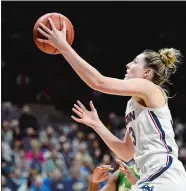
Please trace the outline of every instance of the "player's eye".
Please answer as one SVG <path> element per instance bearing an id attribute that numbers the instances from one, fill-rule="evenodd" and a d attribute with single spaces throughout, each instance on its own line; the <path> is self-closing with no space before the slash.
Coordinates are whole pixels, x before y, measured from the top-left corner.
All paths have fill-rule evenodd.
<path id="1" fill-rule="evenodd" d="M 133 61 L 134 64 L 137 64 L 137 60 L 135 58 Z"/>

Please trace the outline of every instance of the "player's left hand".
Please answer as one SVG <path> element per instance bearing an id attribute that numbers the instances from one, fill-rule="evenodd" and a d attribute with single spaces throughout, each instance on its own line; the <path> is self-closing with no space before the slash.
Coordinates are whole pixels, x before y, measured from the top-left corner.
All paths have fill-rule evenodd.
<path id="1" fill-rule="evenodd" d="M 38 30 L 43 36 L 47 38 L 48 39 L 42 39 L 38 38 L 37 40 L 40 42 L 47 43 L 51 45 L 59 50 L 63 49 L 64 50 L 67 45 L 68 47 L 68 43 L 66 39 L 66 25 L 64 21 L 61 23 L 62 25 L 63 26 L 61 31 L 57 30 L 51 18 L 48 18 L 51 28 L 51 30 L 47 27 L 41 23 L 40 24 L 40 28 L 39 26 Z"/>
<path id="2" fill-rule="evenodd" d="M 78 100 L 76 105 L 75 103 L 73 109 L 72 107 L 73 112 L 77 114 L 80 118 L 76 118 L 75 116 L 71 116 L 73 120 L 75 120 L 77 122 L 82 123 L 88 126 L 93 128 L 93 127 L 97 126 L 97 124 L 101 123 L 96 109 L 95 108 L 91 100 L 89 104 L 91 109 L 90 111 L 86 109 L 84 105 L 79 101 Z"/>

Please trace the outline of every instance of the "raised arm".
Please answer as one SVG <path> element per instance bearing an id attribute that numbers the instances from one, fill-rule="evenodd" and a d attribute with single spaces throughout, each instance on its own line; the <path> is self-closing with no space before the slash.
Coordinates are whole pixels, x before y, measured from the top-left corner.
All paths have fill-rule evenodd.
<path id="1" fill-rule="evenodd" d="M 90 87 L 98 91 L 109 94 L 128 96 L 136 96 L 141 97 L 145 100 L 149 98 L 153 92 L 155 85 L 149 81 L 144 79 L 138 79 L 122 80 L 103 76 L 102 74 L 89 64 L 75 52 L 75 50 L 67 43 L 66 38 L 66 26 L 64 21 L 63 23 L 63 27 L 62 31 L 58 31 L 55 27 L 54 24 L 50 18 L 49 20 L 52 30 L 49 29 L 45 26 L 41 24 L 41 28 L 38 29 L 40 33 L 42 33 L 48 40 L 41 39 L 37 39 L 41 42 L 48 43 L 57 48 L 82 80 Z"/>
<path id="2" fill-rule="evenodd" d="M 69 45 L 67 44 L 65 48 L 66 49 L 60 49 L 60 51 L 64 57 L 79 76 L 88 86 L 95 90 L 108 94 L 126 96 L 135 96 L 143 98 L 147 103 L 150 96 L 156 89 L 154 84 L 148 80 L 147 80 L 140 78 L 136 78 L 127 80 L 123 80 L 104 76 L 97 70 L 93 67 L 76 53 L 74 49 Z"/>

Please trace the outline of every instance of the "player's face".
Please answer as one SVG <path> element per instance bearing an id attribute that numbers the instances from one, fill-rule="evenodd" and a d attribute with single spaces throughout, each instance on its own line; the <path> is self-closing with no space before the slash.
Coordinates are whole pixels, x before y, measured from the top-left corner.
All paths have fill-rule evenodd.
<path id="1" fill-rule="evenodd" d="M 145 68 L 144 69 L 145 64 L 144 57 L 145 59 L 145 55 L 143 54 L 138 55 L 132 62 L 131 62 L 126 65 L 127 70 L 126 71 L 125 78 L 123 79 L 139 78 L 144 78 Z"/>

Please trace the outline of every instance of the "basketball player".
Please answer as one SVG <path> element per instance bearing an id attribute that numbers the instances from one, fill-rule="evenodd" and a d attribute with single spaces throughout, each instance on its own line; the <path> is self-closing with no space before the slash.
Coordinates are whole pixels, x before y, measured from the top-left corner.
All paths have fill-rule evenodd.
<path id="1" fill-rule="evenodd" d="M 172 119 L 168 104 L 168 100 L 165 92 L 161 86 L 169 80 L 170 75 L 176 71 L 177 66 L 180 62 L 180 58 L 181 54 L 178 50 L 165 48 L 158 51 L 146 50 L 140 54 L 131 62 L 127 64 L 126 74 L 124 80 L 112 78 L 104 76 L 77 54 L 73 48 L 66 42 L 66 25 L 63 21 L 63 29 L 59 32 L 50 18 L 51 31 L 41 23 L 38 31 L 48 39 L 38 39 L 39 42 L 48 43 L 57 48 L 82 80 L 90 87 L 95 90 L 108 94 L 123 96 L 132 96 L 128 102 L 126 110 L 126 123 L 127 131 L 123 142 L 114 136 L 103 124 L 100 120 L 94 107 L 92 102 L 90 102 L 91 111 L 88 111 L 78 100 L 78 105 L 75 104 L 73 110 L 80 118 L 72 117 L 75 121 L 86 124 L 94 129 L 113 152 L 121 159 L 125 161 L 130 161 L 134 156 L 134 159 L 140 169 L 140 180 L 130 189 L 134 191 L 138 190 L 143 191 L 168 191 L 173 190 L 186 191 L 186 173 L 182 164 L 178 159 L 178 147 L 175 141 L 172 125 Z"/>
<path id="2" fill-rule="evenodd" d="M 114 170 L 111 167 L 111 165 L 104 165 L 97 167 L 94 171 L 92 175 L 91 182 L 90 180 L 88 191 L 97 191 L 99 187 L 99 183 L 104 182 L 102 181 L 108 180 L 104 187 L 99 190 L 100 191 L 129 191 L 132 185 L 136 183 L 139 178 L 138 169 L 137 171 L 136 165 L 133 165 L 129 167 L 125 165 L 124 164 L 121 160 L 116 161 L 119 163 L 120 167 L 119 169 L 115 171 L 112 175 L 109 175 L 108 171 L 110 170 Z"/>

